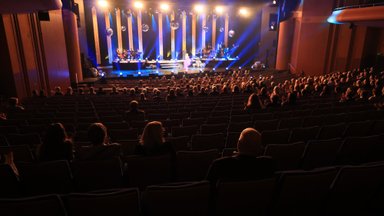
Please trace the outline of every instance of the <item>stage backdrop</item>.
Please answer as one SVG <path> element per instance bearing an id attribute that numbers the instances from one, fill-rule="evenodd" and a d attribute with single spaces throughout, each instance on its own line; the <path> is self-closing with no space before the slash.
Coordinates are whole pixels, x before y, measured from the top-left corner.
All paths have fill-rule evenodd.
<path id="1" fill-rule="evenodd" d="M 271 30 L 271 17 L 277 16 L 277 7 L 273 7 L 268 3 L 264 3 L 248 5 L 223 5 L 224 12 L 220 14 L 215 11 L 215 5 L 205 5 L 205 13 L 199 13 L 194 9 L 194 5 L 178 4 L 171 4 L 167 12 L 161 11 L 160 5 L 152 4 L 148 5 L 144 4 L 142 9 L 134 8 L 131 2 L 119 4 L 115 2 L 110 4 L 108 8 L 101 8 L 96 1 L 84 0 L 85 17 L 79 19 L 85 19 L 88 46 L 88 56 L 97 66 L 104 66 L 111 65 L 111 62 L 117 58 L 116 50 L 120 48 L 128 50 L 142 51 L 141 59 L 182 59 L 187 52 L 190 56 L 199 56 L 203 48 L 209 46 L 217 50 L 218 46 L 228 47 L 230 57 L 239 59 L 239 64 L 243 66 L 252 65 L 255 61 L 259 61 L 273 68 L 275 63 L 277 37 L 277 24 Z M 238 12 L 244 7 L 247 12 L 246 17 Z M 162 35 L 162 45 L 159 39 Z"/>

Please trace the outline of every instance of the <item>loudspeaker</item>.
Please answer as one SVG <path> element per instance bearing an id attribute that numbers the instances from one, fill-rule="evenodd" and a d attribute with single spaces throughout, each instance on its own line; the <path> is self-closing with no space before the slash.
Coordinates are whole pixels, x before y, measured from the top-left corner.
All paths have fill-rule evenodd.
<path id="1" fill-rule="evenodd" d="M 49 12 L 45 11 L 39 11 L 38 14 L 38 19 L 41 21 L 50 21 L 50 19 Z"/>

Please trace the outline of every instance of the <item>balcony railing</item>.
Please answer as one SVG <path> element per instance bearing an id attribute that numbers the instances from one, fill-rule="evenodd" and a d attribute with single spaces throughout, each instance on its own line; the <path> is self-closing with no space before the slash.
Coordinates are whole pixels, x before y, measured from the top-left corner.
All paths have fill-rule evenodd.
<path id="1" fill-rule="evenodd" d="M 339 0 L 335 9 L 335 10 L 339 10 L 353 8 L 371 7 L 376 6 L 384 6 L 384 0 Z"/>

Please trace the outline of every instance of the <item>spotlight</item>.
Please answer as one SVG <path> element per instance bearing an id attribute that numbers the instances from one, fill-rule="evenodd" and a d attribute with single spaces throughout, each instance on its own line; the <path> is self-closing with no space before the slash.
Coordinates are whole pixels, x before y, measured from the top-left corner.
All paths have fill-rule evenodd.
<path id="1" fill-rule="evenodd" d="M 229 70 L 228 66 L 227 68 L 226 66 L 226 70 Z"/>
<path id="2" fill-rule="evenodd" d="M 141 75 L 141 72 L 139 70 L 138 75 Z"/>
<path id="3" fill-rule="evenodd" d="M 249 15 L 249 11 L 245 8 L 241 8 L 239 11 L 239 14 L 245 17 L 247 17 Z"/>
<path id="4" fill-rule="evenodd" d="M 144 5 L 143 4 L 142 2 L 137 1 L 135 2 L 134 3 L 134 7 L 138 9 L 142 9 Z"/>
<path id="5" fill-rule="evenodd" d="M 121 72 L 120 71 L 119 76 L 122 76 L 124 74 Z"/>
<path id="6" fill-rule="evenodd" d="M 169 11 L 170 7 L 169 4 L 165 3 L 161 3 L 160 5 L 160 9 L 164 12 L 165 12 Z"/>
<path id="7" fill-rule="evenodd" d="M 275 28 L 274 25 L 271 25 L 270 28 L 272 30 L 276 29 Z"/>
<path id="8" fill-rule="evenodd" d="M 243 68 L 240 66 L 239 69 L 240 70 Z"/>
<path id="9" fill-rule="evenodd" d="M 205 11 L 205 6 L 200 4 L 196 5 L 195 4 L 194 10 L 198 13 L 204 13 Z"/>
<path id="10" fill-rule="evenodd" d="M 222 6 L 216 6 L 215 11 L 216 13 L 220 15 L 221 13 L 222 15 L 224 11 L 224 7 Z"/>
<path id="11" fill-rule="evenodd" d="M 272 2 L 273 5 L 276 5 L 278 3 L 276 2 L 278 1 L 274 0 Z"/>
<path id="12" fill-rule="evenodd" d="M 217 70 L 215 69 L 217 68 L 213 68 L 213 71 Z"/>
<path id="13" fill-rule="evenodd" d="M 102 8 L 106 8 L 110 5 L 109 4 L 106 0 L 98 0 L 98 6 L 100 6 Z"/>

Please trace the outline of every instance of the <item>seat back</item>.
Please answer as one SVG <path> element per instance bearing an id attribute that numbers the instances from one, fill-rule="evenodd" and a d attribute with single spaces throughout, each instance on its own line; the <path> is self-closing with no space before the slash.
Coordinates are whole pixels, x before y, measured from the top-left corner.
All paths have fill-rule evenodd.
<path id="1" fill-rule="evenodd" d="M 337 158 L 337 163 L 340 164 L 359 164 L 371 161 L 369 157 L 376 144 L 380 142 L 380 138 L 379 134 L 374 136 L 358 137 L 350 137 L 345 139 L 342 145 L 339 150 Z"/>
<path id="2" fill-rule="evenodd" d="M 320 167 L 324 167 L 333 165 L 336 161 L 337 156 L 339 149 L 342 144 L 343 140 L 339 138 L 335 138 L 337 139 L 323 140 L 312 140 L 308 141 L 307 145 L 304 152 L 301 163 L 301 167 L 306 170 Z"/>
<path id="3" fill-rule="evenodd" d="M 212 162 L 213 161 L 218 158 L 218 149 L 210 149 L 212 150 L 198 151 L 181 151 L 177 152 L 176 157 L 177 163 L 176 161 L 177 167 L 177 177 L 178 181 L 198 181 L 203 180 L 206 176 L 209 168 Z"/>
<path id="4" fill-rule="evenodd" d="M 88 191 L 105 189 L 114 188 L 120 188 L 122 185 L 122 172 L 121 163 L 119 159 L 108 159 L 110 160 L 90 161 L 76 161 L 72 162 L 72 170 L 74 178 L 74 183 L 76 191 L 79 191 L 83 192 Z"/>
<path id="5" fill-rule="evenodd" d="M 217 133 L 213 134 L 203 134 L 193 135 L 192 138 L 191 149 L 194 150 L 203 150 L 214 149 L 218 149 L 220 150 L 224 148 L 225 144 L 225 138 L 223 133 Z"/>
<path id="6" fill-rule="evenodd" d="M 20 216 L 53 216 L 51 215 L 60 216 L 65 216 L 67 215 L 62 201 L 59 196 L 55 195 L 48 195 L 44 196 L 39 196 L 26 198 L 12 199 L 0 199 L 0 211 L 2 216 L 11 216 L 15 215 Z"/>
<path id="7" fill-rule="evenodd" d="M 93 216 L 111 215 L 122 216 L 126 215 L 139 216 L 140 214 L 139 193 L 138 189 L 134 188 L 129 188 L 131 189 L 126 189 L 107 192 L 93 193 L 75 193 L 71 194 L 66 197 L 67 203 L 68 214 L 74 216 L 92 215 Z"/>
<path id="8" fill-rule="evenodd" d="M 298 143 L 286 144 L 287 145 L 271 144 L 267 145 L 267 146 L 264 153 L 265 156 L 269 156 L 273 158 L 277 163 L 277 170 L 287 170 L 298 169 L 300 164 L 301 157 L 303 154 L 305 147 L 305 143 L 303 142 L 296 142 Z"/>
<path id="9" fill-rule="evenodd" d="M 331 192 L 326 206 L 327 214 L 330 215 L 336 215 L 340 214 L 347 215 L 365 215 L 369 204 L 377 191 L 382 187 L 384 179 L 384 164 L 380 164 L 356 166 L 346 166 L 341 168 L 331 187 Z"/>
<path id="10" fill-rule="evenodd" d="M 342 137 L 344 133 L 346 126 L 346 124 L 344 123 L 339 123 L 341 124 L 327 125 L 326 125 L 322 127 L 321 128 L 318 135 L 317 139 L 330 139 Z"/>
<path id="11" fill-rule="evenodd" d="M 292 129 L 289 140 L 289 142 L 297 142 L 301 141 L 306 142 L 309 140 L 312 140 L 316 138 L 319 132 L 320 128 L 319 126 L 314 126 L 312 127 L 300 128 L 296 128 Z"/>
<path id="12" fill-rule="evenodd" d="M 154 215 L 160 215 L 177 216 L 181 215 L 188 216 L 193 216 L 197 215 L 204 216 L 208 215 L 209 204 L 210 200 L 210 184 L 206 181 L 201 182 L 189 183 L 176 184 L 172 185 L 156 186 L 156 185 L 147 187 L 143 195 L 143 210 L 145 214 L 149 216 Z"/>
<path id="13" fill-rule="evenodd" d="M 224 182 L 219 182 L 217 186 L 217 195 L 215 198 L 215 215 L 267 215 L 269 207 L 272 203 L 273 196 L 275 188 L 275 178 L 265 179 L 256 181 Z"/>
<path id="14" fill-rule="evenodd" d="M 72 175 L 70 167 L 67 161 L 60 161 L 55 161 L 36 163 L 31 164 L 23 163 L 19 163 L 17 167 L 19 171 L 21 182 L 24 188 L 27 195 L 34 195 L 54 193 L 68 193 L 72 191 Z"/>
<path id="15" fill-rule="evenodd" d="M 263 145 L 274 144 L 284 144 L 288 143 L 288 140 L 290 133 L 289 129 L 282 129 L 282 130 L 264 131 L 261 133 L 262 137 L 262 141 Z"/>
<path id="16" fill-rule="evenodd" d="M 128 186 L 134 187 L 138 187 L 142 189 L 149 185 L 166 183 L 170 181 L 172 176 L 171 169 L 171 155 L 161 155 L 159 156 L 152 156 L 148 157 L 142 156 L 132 156 L 124 157 L 123 159 L 126 169 L 124 174 L 124 178 Z"/>
<path id="17" fill-rule="evenodd" d="M 333 181 L 337 173 L 337 168 L 324 168 L 319 170 L 307 171 L 290 171 L 282 172 L 279 181 L 280 189 L 277 195 L 275 203 L 273 207 L 273 215 L 321 215 L 323 204 L 329 191 L 329 188 Z"/>

